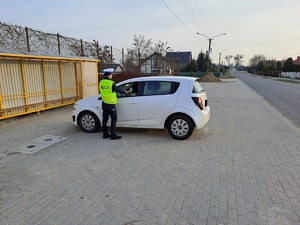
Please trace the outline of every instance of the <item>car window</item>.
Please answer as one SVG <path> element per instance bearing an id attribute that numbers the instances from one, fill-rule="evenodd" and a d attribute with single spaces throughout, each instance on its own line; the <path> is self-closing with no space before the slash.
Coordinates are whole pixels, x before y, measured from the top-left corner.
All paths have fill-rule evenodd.
<path id="1" fill-rule="evenodd" d="M 179 84 L 178 82 L 164 81 L 146 81 L 144 85 L 144 96 L 159 95 L 165 95 L 172 94 L 176 92 L 179 86 Z"/>
<path id="2" fill-rule="evenodd" d="M 199 82 L 196 80 L 193 84 L 193 89 L 192 93 L 200 93 L 204 91 Z"/>
<path id="3" fill-rule="evenodd" d="M 139 95 L 139 84 L 141 83 L 137 82 L 132 82 L 134 83 L 127 83 L 117 87 L 119 87 L 119 88 L 123 90 L 128 90 L 126 91 L 130 90 L 131 92 L 126 95 L 125 94 L 121 94 L 117 93 L 118 97 L 134 97 Z"/>

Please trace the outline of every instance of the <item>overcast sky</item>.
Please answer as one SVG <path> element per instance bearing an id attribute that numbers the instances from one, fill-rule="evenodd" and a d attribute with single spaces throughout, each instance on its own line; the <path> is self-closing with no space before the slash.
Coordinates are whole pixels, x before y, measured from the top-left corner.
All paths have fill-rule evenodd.
<path id="1" fill-rule="evenodd" d="M 0 21 L 5 23 L 14 24 L 49 33 L 59 33 L 64 36 L 72 37 L 86 41 L 98 40 L 100 44 L 112 46 L 119 49 L 126 49 L 131 47 L 134 34 L 141 35 L 148 39 L 152 39 L 154 43 L 161 41 L 166 42 L 175 51 L 192 51 L 192 55 L 195 59 L 200 51 L 206 52 L 208 48 L 208 41 L 206 37 L 196 34 L 198 32 L 210 38 L 225 33 L 227 34 L 212 39 L 212 58 L 214 63 L 218 63 L 220 51 L 222 62 L 225 55 L 235 55 L 240 54 L 244 55 L 246 65 L 255 54 L 262 54 L 269 58 L 280 60 L 290 57 L 294 59 L 300 55 L 300 0 L 163 0 L 25 0 L 0 0 Z"/>

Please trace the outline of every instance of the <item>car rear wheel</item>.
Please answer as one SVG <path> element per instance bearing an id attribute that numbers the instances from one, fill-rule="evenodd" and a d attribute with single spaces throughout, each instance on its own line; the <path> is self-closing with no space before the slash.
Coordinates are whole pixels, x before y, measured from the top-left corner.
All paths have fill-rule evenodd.
<path id="1" fill-rule="evenodd" d="M 98 130 L 100 125 L 99 119 L 98 118 L 94 113 L 90 112 L 84 112 L 84 113 L 80 115 L 79 122 L 80 128 L 84 131 L 88 133 L 92 133 Z"/>
<path id="2" fill-rule="evenodd" d="M 167 127 L 169 134 L 174 138 L 179 140 L 183 140 L 189 138 L 191 135 L 194 129 L 194 126 L 192 121 L 187 116 L 181 115 L 174 115 L 169 121 Z"/>

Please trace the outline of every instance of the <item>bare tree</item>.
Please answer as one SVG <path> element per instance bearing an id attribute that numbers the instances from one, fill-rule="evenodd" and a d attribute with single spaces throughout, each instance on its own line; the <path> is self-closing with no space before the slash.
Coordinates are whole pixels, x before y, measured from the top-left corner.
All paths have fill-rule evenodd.
<path id="1" fill-rule="evenodd" d="M 249 66 L 251 67 L 255 67 L 257 66 L 259 62 L 263 62 L 267 60 L 266 56 L 262 55 L 254 55 L 254 57 L 252 57 L 249 61 Z"/>
<path id="2" fill-rule="evenodd" d="M 243 59 L 244 56 L 240 54 L 238 54 L 234 57 L 235 65 L 235 66 L 237 69 L 242 65 Z"/>
<path id="3" fill-rule="evenodd" d="M 157 41 L 159 42 L 155 43 L 153 48 L 152 49 L 153 53 L 156 52 L 162 54 L 163 56 L 167 53 L 166 52 L 170 51 L 174 51 L 168 46 L 167 47 L 167 42 Z"/>
<path id="4" fill-rule="evenodd" d="M 107 67 L 112 66 L 110 65 L 114 62 L 114 58 L 112 58 L 112 56 L 111 51 L 109 46 L 105 45 L 104 47 L 99 49 L 99 55 L 101 62 L 102 66 Z"/>
<path id="5" fill-rule="evenodd" d="M 229 68 L 230 64 L 231 66 L 231 59 L 234 57 L 232 55 L 228 55 L 224 57 L 226 58 L 225 59 Z"/>
<path id="6" fill-rule="evenodd" d="M 133 41 L 132 46 L 133 44 L 132 53 L 134 57 L 134 60 L 137 60 L 137 64 L 140 65 L 141 61 L 142 58 L 146 58 L 151 52 L 152 39 L 150 39 L 146 40 L 144 36 L 140 35 L 138 36 L 134 35 Z"/>

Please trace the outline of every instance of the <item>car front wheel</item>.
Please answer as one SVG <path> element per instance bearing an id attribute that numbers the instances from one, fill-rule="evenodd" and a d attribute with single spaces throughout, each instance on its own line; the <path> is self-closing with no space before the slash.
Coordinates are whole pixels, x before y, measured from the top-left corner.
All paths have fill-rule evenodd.
<path id="1" fill-rule="evenodd" d="M 169 121 L 167 127 L 169 134 L 174 138 L 179 140 L 183 140 L 189 138 L 191 135 L 194 129 L 194 126 L 192 120 L 187 117 L 183 115 L 174 115 Z"/>
<path id="2" fill-rule="evenodd" d="M 79 121 L 79 125 L 82 130 L 88 133 L 92 133 L 98 130 L 98 129 L 100 125 L 98 117 L 93 113 L 91 112 L 85 112 L 80 116 Z"/>

